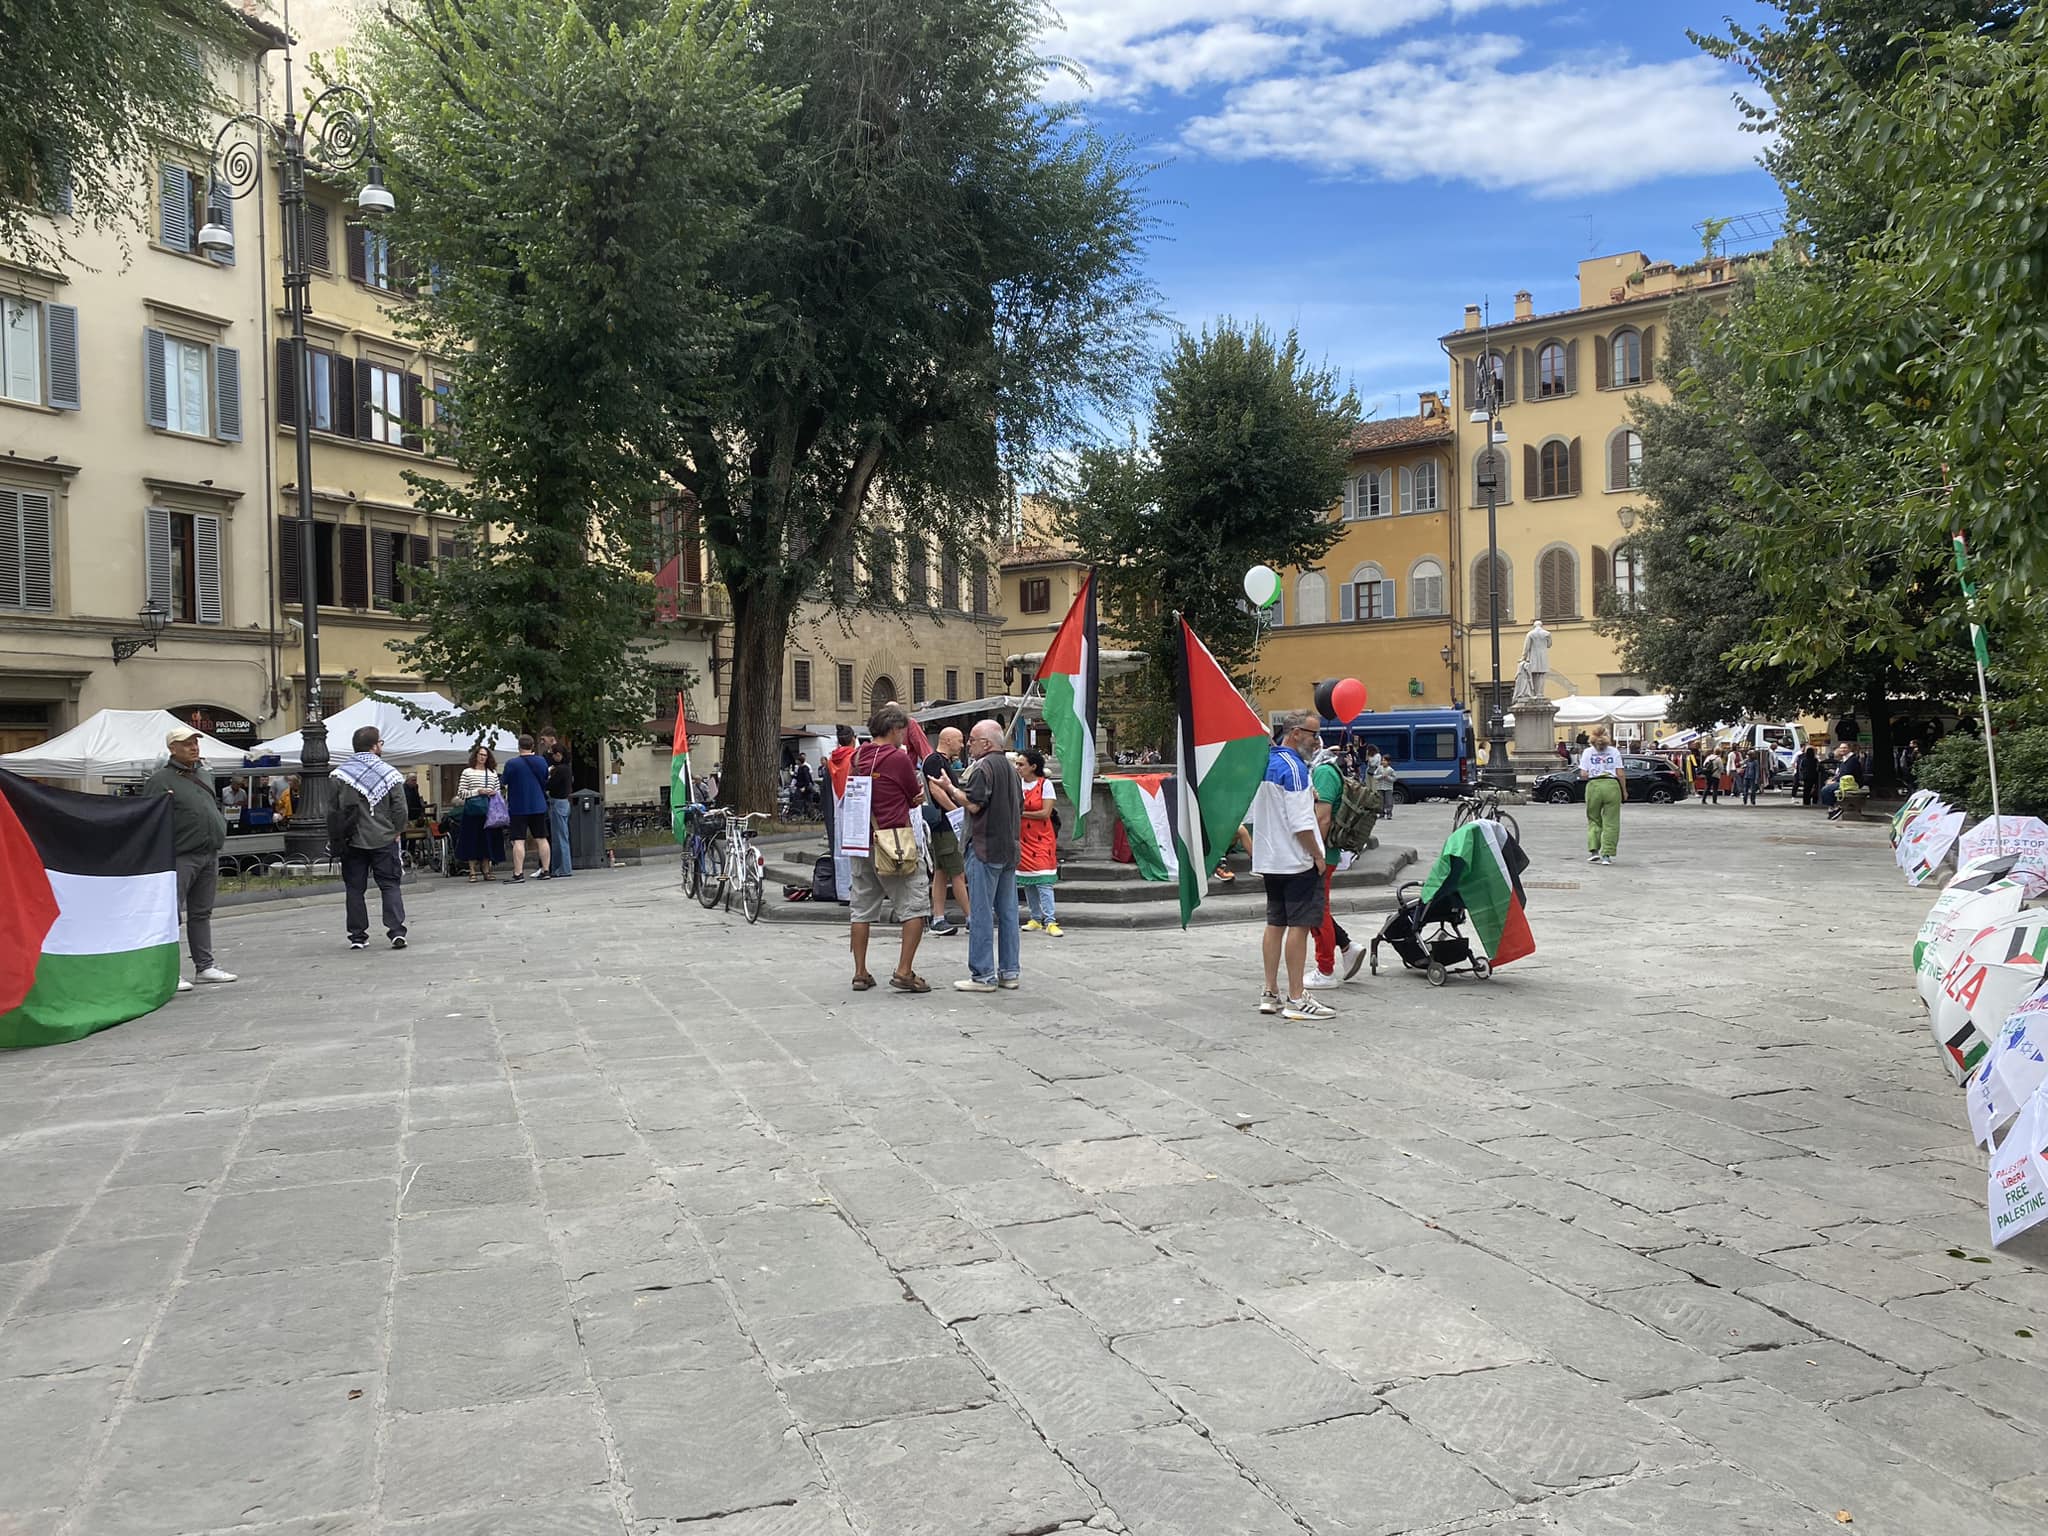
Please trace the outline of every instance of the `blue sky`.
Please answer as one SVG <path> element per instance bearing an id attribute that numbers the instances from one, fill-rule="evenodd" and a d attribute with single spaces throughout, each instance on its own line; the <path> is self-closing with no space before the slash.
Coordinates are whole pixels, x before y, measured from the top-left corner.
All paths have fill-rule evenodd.
<path id="1" fill-rule="evenodd" d="M 1084 99 L 1091 117 L 1159 164 L 1150 181 L 1161 225 L 1149 267 L 1173 317 L 1190 328 L 1223 313 L 1298 329 L 1310 354 L 1327 358 L 1381 417 L 1414 411 L 1418 389 L 1443 388 L 1447 370 L 1435 338 L 1459 325 L 1464 304 L 1490 300 L 1495 317 L 1509 315 L 1516 289 L 1530 288 L 1538 311 L 1576 304 L 1576 262 L 1631 249 L 1682 262 L 1699 254 L 1698 221 L 1774 207 L 1777 191 L 1754 163 L 1759 139 L 1738 129 L 1737 74 L 1699 54 L 1684 33 L 1759 16 L 1755 0 L 1067 0 L 1051 48 L 1082 65 L 1088 81 L 1056 88 Z"/>

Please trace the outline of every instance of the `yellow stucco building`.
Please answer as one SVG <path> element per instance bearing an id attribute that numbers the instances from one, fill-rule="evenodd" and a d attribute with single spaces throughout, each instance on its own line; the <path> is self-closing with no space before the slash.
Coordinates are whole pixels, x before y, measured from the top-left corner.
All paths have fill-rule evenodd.
<path id="1" fill-rule="evenodd" d="M 1537 315 L 1528 291 L 1517 293 L 1511 317 L 1490 323 L 1479 305 L 1467 305 L 1461 328 L 1441 338 L 1450 366 L 1454 461 L 1459 465 L 1457 590 L 1452 596 L 1460 668 L 1468 678 L 1475 725 L 1483 731 L 1490 697 L 1488 536 L 1485 485 L 1490 467 L 1496 490 L 1501 606 L 1502 690 L 1511 695 L 1514 671 L 1534 619 L 1552 633 L 1547 696 L 1648 692 L 1646 680 L 1624 670 L 1614 642 L 1594 627 L 1599 612 L 1642 591 L 1646 574 L 1628 544 L 1639 494 L 1642 442 L 1632 423 L 1633 402 L 1646 391 L 1663 394 L 1662 353 L 1671 308 L 1682 296 L 1726 297 L 1747 257 L 1722 255 L 1683 267 L 1630 252 L 1580 262 L 1577 307 Z M 1491 367 L 1501 389 L 1500 440 L 1489 455 L 1485 420 L 1473 421 L 1481 367 Z"/>
<path id="2" fill-rule="evenodd" d="M 1452 644 L 1458 481 L 1454 423 L 1442 397 L 1426 393 L 1414 415 L 1365 423 L 1352 435 L 1343 499 L 1329 514 L 1343 532 L 1316 567 L 1284 570 L 1282 594 L 1256 660 L 1260 705 L 1269 710 L 1310 707 L 1317 680 L 1354 676 L 1366 685 L 1370 710 L 1447 706 L 1462 699 L 1459 650 Z"/>

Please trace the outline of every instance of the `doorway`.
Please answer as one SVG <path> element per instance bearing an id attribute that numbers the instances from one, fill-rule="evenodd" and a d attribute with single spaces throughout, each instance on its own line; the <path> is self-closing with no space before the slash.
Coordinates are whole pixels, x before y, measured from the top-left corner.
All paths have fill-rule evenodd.
<path id="1" fill-rule="evenodd" d="M 896 685 L 892 677 L 885 674 L 876 678 L 871 690 L 870 705 L 869 711 L 870 715 L 898 697 Z"/>

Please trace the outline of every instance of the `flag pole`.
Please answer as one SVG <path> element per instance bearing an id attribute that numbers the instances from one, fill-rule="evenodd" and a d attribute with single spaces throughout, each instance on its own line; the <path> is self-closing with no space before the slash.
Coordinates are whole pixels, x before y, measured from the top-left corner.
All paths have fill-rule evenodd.
<path id="1" fill-rule="evenodd" d="M 1996 750 L 1989 707 L 1987 677 L 1988 645 L 1983 626 L 1977 622 L 1975 585 L 1968 573 L 1968 554 L 1965 534 L 1959 529 L 1953 534 L 1953 547 L 1956 566 L 1970 620 L 1972 647 L 1980 699 L 1980 708 L 1993 809 L 1994 845 L 1997 854 L 2002 855 L 2002 822 L 1996 764 Z"/>

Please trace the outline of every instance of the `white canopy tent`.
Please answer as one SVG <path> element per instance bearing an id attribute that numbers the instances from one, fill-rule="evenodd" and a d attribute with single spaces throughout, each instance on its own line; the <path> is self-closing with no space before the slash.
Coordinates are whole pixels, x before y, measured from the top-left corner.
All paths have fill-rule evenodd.
<path id="1" fill-rule="evenodd" d="M 427 765 L 457 765 L 466 763 L 480 733 L 455 731 L 410 717 L 395 704 L 368 697 L 326 718 L 329 754 L 337 762 L 351 752 L 350 740 L 355 730 L 368 724 L 377 727 L 384 738 L 384 761 L 399 768 Z M 259 744 L 247 753 L 252 758 L 277 757 L 287 769 L 301 766 L 302 732 L 295 731 Z M 417 707 L 439 713 L 453 712 L 456 706 L 442 694 L 425 692 L 393 694 Z M 517 737 L 503 730 L 481 733 L 501 763 L 518 752 Z"/>
<path id="2" fill-rule="evenodd" d="M 120 710 L 104 709 L 52 740 L 20 752 L 0 756 L 0 767 L 24 776 L 65 779 L 140 778 L 167 761 L 166 734 L 186 724 L 165 710 Z M 242 750 L 201 733 L 201 760 L 218 773 L 240 769 Z"/>
<path id="3" fill-rule="evenodd" d="M 1654 725 L 1665 720 L 1670 704 L 1669 695 L 1652 694 L 1648 695 L 1572 695 L 1559 701 L 1554 723 L 1559 726 L 1620 725 Z"/>

